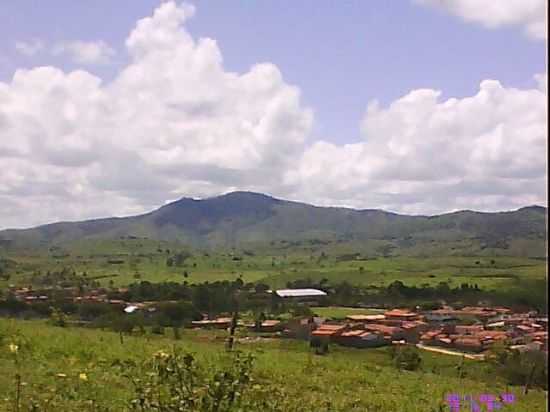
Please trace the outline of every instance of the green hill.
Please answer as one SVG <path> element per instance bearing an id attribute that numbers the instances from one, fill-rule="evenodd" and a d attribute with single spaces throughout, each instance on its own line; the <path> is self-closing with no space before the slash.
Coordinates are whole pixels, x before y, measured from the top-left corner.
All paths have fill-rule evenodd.
<path id="1" fill-rule="evenodd" d="M 136 237 L 182 243 L 190 246 L 203 248 L 258 247 L 290 242 L 294 245 L 321 244 L 337 245 L 344 249 L 346 245 L 359 245 L 369 253 L 383 255 L 457 255 L 493 254 L 536 257 L 545 256 L 547 208 L 537 206 L 526 207 L 515 211 L 491 213 L 463 211 L 434 216 L 408 216 L 377 210 L 359 210 L 346 208 L 320 207 L 278 199 L 262 194 L 247 192 L 234 192 L 225 195 L 201 200 L 183 198 L 146 214 L 131 217 L 98 219 L 79 222 L 60 222 L 28 229 L 0 231 L 0 246 L 7 248 L 46 246 L 74 241 Z"/>

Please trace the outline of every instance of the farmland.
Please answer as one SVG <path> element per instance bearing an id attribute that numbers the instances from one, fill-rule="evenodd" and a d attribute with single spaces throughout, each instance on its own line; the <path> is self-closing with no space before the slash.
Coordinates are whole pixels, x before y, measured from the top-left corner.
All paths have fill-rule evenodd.
<path id="1" fill-rule="evenodd" d="M 112 305 L 105 314 L 83 323 L 93 327 L 75 327 L 92 308 L 88 305 L 67 306 L 69 323 L 61 320 L 59 312 L 47 306 L 60 303 L 53 299 L 42 307 L 46 316 L 37 316 L 35 312 L 21 312 L 17 319 L 0 319 L 0 367 L 4 372 L 0 377 L 0 410 L 12 411 L 18 397 L 22 410 L 85 411 L 132 411 L 132 401 L 140 397 L 137 387 L 150 381 L 152 371 L 158 371 L 158 354 L 192 353 L 205 383 L 197 388 L 197 394 L 210 394 L 213 382 L 230 368 L 236 353 L 254 356 L 250 385 L 239 389 L 243 410 L 263 409 L 267 411 L 448 411 L 446 396 L 451 394 L 470 395 L 515 393 L 514 411 L 544 411 L 545 392 L 535 388 L 522 395 L 523 386 L 510 386 L 504 377 L 496 374 L 492 364 L 420 350 L 421 367 L 413 371 L 397 369 L 386 348 L 355 349 L 333 345 L 325 356 L 317 356 L 306 341 L 259 335 L 244 328 L 237 329 L 236 351 L 228 353 L 225 348 L 227 330 L 201 330 L 168 326 L 159 328 L 171 308 L 160 303 L 158 317 L 138 327 L 124 328 L 124 314 Z M 429 258 L 406 256 L 371 256 L 349 249 L 343 250 L 326 245 L 318 248 L 292 248 L 208 250 L 193 249 L 174 243 L 135 238 L 115 240 L 84 240 L 46 248 L 4 250 L 1 256 L 2 272 L 0 290 L 34 287 L 55 291 L 68 281 L 74 289 L 79 284 L 91 290 L 100 286 L 116 297 L 124 288 L 128 297 L 140 296 L 144 284 L 151 295 L 140 297 L 149 301 L 158 292 L 166 293 L 180 289 L 189 301 L 176 303 L 189 312 L 180 314 L 186 319 L 198 310 L 210 311 L 212 303 L 202 302 L 199 292 L 209 290 L 216 296 L 215 313 L 227 316 L 231 302 L 227 295 L 217 296 L 217 292 L 241 287 L 241 297 L 253 296 L 257 287 L 279 288 L 301 282 L 324 285 L 342 291 L 348 283 L 352 291 L 365 293 L 374 288 L 382 300 L 397 280 L 418 291 L 434 291 L 443 284 L 459 293 L 456 297 L 476 297 L 474 285 L 489 294 L 520 289 L 532 296 L 541 291 L 524 288 L 545 281 L 546 260 L 521 257 L 442 256 Z M 311 307 L 311 313 L 331 319 L 344 319 L 347 315 L 380 313 L 377 309 L 345 306 L 349 301 L 339 292 L 331 296 L 328 305 Z M 290 305 L 278 313 L 265 313 L 282 320 L 298 315 Z M 254 322 L 258 315 L 252 305 L 239 314 L 244 322 Z M 165 324 L 182 325 L 179 318 Z M 106 311 L 107 302 L 96 307 Z"/>
<path id="2" fill-rule="evenodd" d="M 541 259 L 516 257 L 443 256 L 430 258 L 399 256 L 393 257 L 365 256 L 351 248 L 346 254 L 336 248 L 288 249 L 275 248 L 268 250 L 231 249 L 227 251 L 191 250 L 179 244 L 145 239 L 120 239 L 116 240 L 89 240 L 76 242 L 61 247 L 0 252 L 0 259 L 12 266 L 5 271 L 9 278 L 0 276 L 0 286 L 28 283 L 30 274 L 38 271 L 42 273 L 67 268 L 78 273 L 86 273 L 89 278 L 94 278 L 103 285 L 124 286 L 136 281 L 148 281 L 155 282 L 170 281 L 196 283 L 220 280 L 233 280 L 239 277 L 246 282 L 262 281 L 272 287 L 284 287 L 290 280 L 309 278 L 313 280 L 344 281 L 358 285 L 385 286 L 398 279 L 408 285 L 436 284 L 446 281 L 451 287 L 465 283 L 477 284 L 482 288 L 505 288 L 513 285 L 519 280 L 545 278 L 546 261 Z M 167 265 L 168 259 L 179 253 L 186 253 L 185 259 L 177 265 Z"/>

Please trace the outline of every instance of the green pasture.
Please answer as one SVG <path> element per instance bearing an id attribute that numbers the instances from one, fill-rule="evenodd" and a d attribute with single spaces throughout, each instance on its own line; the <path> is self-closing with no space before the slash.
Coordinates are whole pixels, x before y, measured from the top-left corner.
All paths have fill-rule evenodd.
<path id="1" fill-rule="evenodd" d="M 445 281 L 452 287 L 462 283 L 477 284 L 480 288 L 493 289 L 511 286 L 520 279 L 544 279 L 546 275 L 546 260 L 502 256 L 494 257 L 458 256 L 425 258 L 419 257 L 390 257 L 366 258 L 360 255 L 356 258 L 353 253 L 341 253 L 337 248 L 317 253 L 300 249 L 282 251 L 278 249 L 257 251 L 250 250 L 210 251 L 188 251 L 192 255 L 180 266 L 167 266 L 167 257 L 185 249 L 180 245 L 143 239 L 122 239 L 118 240 L 94 240 L 80 241 L 51 250 L 36 250 L 31 252 L 12 254 L 5 252 L 0 257 L 16 262 L 16 268 L 9 270 L 10 280 L 0 280 L 0 288 L 10 284 L 24 284 L 29 282 L 30 274 L 36 271 L 46 272 L 60 270 L 64 267 L 97 279 L 103 285 L 123 286 L 136 281 L 145 280 L 153 282 L 170 281 L 195 283 L 209 281 L 242 279 L 246 282 L 263 281 L 273 288 L 285 287 L 288 281 L 308 278 L 319 281 L 325 279 L 333 283 L 347 281 L 353 284 L 384 286 L 398 279 L 408 285 L 438 284 Z"/>
<path id="2" fill-rule="evenodd" d="M 369 315 L 380 314 L 384 312 L 384 310 L 377 309 L 344 307 L 336 306 L 329 306 L 327 307 L 311 307 L 312 312 L 318 316 L 326 318 L 335 319 L 345 319 L 349 315 Z"/>
<path id="3" fill-rule="evenodd" d="M 385 348 L 360 350 L 331 346 L 328 355 L 320 356 L 311 353 L 306 342 L 274 339 L 237 344 L 237 349 L 255 355 L 254 375 L 257 387 L 285 398 L 286 411 L 375 411 L 432 412 L 448 410 L 444 396 L 453 393 L 476 396 L 485 393 L 496 394 L 513 392 L 518 400 L 507 410 L 536 412 L 546 410 L 545 392 L 533 390 L 527 395 L 521 395 L 521 388 L 507 387 L 492 377 L 486 363 L 467 360 L 463 366 L 464 377 L 458 378 L 457 369 L 460 358 L 423 352 L 421 369 L 414 372 L 396 370 L 391 364 Z M 212 367 L 221 363 L 226 355 L 223 344 L 224 332 L 185 330 L 180 340 L 174 340 L 169 329 L 165 335 L 125 336 L 122 344 L 117 333 L 81 328 L 61 328 L 50 326 L 41 321 L 19 321 L 0 319 L 0 411 L 12 411 L 16 388 L 16 373 L 21 377 L 21 397 L 23 405 L 29 405 L 32 399 L 57 398 L 57 411 L 87 410 L 116 411 L 127 411 L 132 385 L 122 374 L 133 371 L 116 366 L 128 360 L 140 363 L 157 351 L 171 351 L 177 348 L 194 353 L 199 361 Z M 16 356 L 9 348 L 14 343 L 18 348 Z M 85 373 L 86 381 L 80 378 Z"/>

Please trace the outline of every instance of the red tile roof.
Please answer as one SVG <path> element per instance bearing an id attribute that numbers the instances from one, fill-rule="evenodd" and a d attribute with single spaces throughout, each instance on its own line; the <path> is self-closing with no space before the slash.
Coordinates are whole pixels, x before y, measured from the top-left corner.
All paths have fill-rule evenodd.
<path id="1" fill-rule="evenodd" d="M 314 336 L 330 336 L 335 335 L 342 331 L 346 329 L 347 325 L 327 324 L 322 324 L 321 326 L 312 332 L 313 337 Z"/>
<path id="2" fill-rule="evenodd" d="M 407 310 L 399 309 L 394 309 L 383 313 L 387 317 L 397 317 L 412 318 L 418 316 L 418 314 Z"/>
<path id="3" fill-rule="evenodd" d="M 346 318 L 353 321 L 374 321 L 386 319 L 384 315 L 347 315 Z"/>
<path id="4" fill-rule="evenodd" d="M 459 338 L 454 341 L 454 344 L 457 345 L 475 347 L 481 347 L 482 345 L 480 340 L 475 338 L 469 338 L 463 337 L 465 338 Z"/>
<path id="5" fill-rule="evenodd" d="M 378 324 L 366 324 L 364 327 L 365 330 L 372 331 L 377 331 L 382 333 L 391 335 L 392 334 L 397 333 L 402 331 L 402 329 L 398 327 Z"/>
<path id="6" fill-rule="evenodd" d="M 343 332 L 342 332 L 341 336 L 344 337 L 355 337 L 360 336 L 364 334 L 369 333 L 364 330 L 358 329 L 354 330 L 351 330 Z"/>
<path id="7" fill-rule="evenodd" d="M 324 329 L 316 329 L 316 330 L 312 332 L 312 336 L 332 336 L 336 334 L 337 332 L 336 330 Z"/>

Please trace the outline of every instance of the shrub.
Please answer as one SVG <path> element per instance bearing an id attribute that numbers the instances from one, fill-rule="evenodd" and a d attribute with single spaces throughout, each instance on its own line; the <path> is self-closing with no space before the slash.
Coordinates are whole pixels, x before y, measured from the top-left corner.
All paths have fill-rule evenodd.
<path id="1" fill-rule="evenodd" d="M 245 396 L 253 381 L 251 375 L 253 360 L 252 356 L 235 352 L 230 356 L 228 365 L 217 370 L 207 370 L 199 365 L 192 354 L 175 352 L 171 354 L 160 350 L 151 360 L 142 365 L 143 372 L 136 375 L 126 375 L 132 381 L 134 388 L 134 394 L 131 403 L 132 410 L 143 411 L 202 411 L 207 412 L 214 411 L 251 410 L 251 399 L 246 400 Z"/>
<path id="2" fill-rule="evenodd" d="M 389 353 L 395 367 L 400 370 L 406 370 L 413 371 L 418 369 L 421 365 L 422 359 L 417 349 L 409 346 L 402 347 L 398 348 L 398 347 L 393 346 L 389 349 Z"/>
<path id="3" fill-rule="evenodd" d="M 547 380 L 548 376 L 547 361 L 547 355 L 540 351 L 533 351 L 521 352 L 507 349 L 500 347 L 496 347 L 492 350 L 491 357 L 492 365 L 497 373 L 505 379 L 508 384 L 513 385 L 528 385 L 534 387 L 538 387 L 547 390 L 548 385 Z"/>

